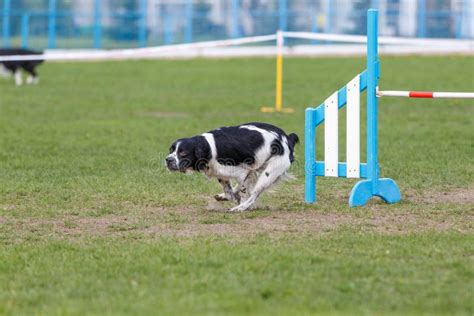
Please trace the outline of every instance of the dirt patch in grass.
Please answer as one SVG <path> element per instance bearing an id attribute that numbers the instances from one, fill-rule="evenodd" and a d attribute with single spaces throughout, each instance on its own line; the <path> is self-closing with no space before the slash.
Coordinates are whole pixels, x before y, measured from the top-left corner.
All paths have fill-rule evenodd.
<path id="1" fill-rule="evenodd" d="M 110 214 L 99 216 L 74 215 L 65 215 L 53 218 L 26 218 L 10 217 L 7 212 L 0 219 L 3 230 L 0 234 L 9 238 L 29 236 L 47 236 L 51 235 L 67 237 L 123 235 L 136 233 L 154 237 L 167 236 L 179 237 L 214 236 L 245 237 L 259 235 L 282 236 L 296 234 L 321 235 L 341 229 L 346 229 L 363 232 L 396 235 L 432 231 L 444 231 L 453 230 L 465 233 L 474 233 L 474 211 L 473 205 L 474 187 L 441 192 L 407 193 L 404 197 L 404 202 L 391 206 L 374 200 L 363 208 L 335 210 L 327 205 L 322 204 L 314 206 L 303 204 L 293 205 L 290 210 L 280 206 L 265 206 L 249 212 L 239 213 L 225 212 L 233 205 L 229 202 L 221 203 L 210 198 L 206 206 L 201 207 L 193 206 L 171 207 L 150 206 L 140 207 L 131 205 L 127 208 L 135 210 L 129 214 Z M 455 207 L 451 211 L 448 205 L 452 203 Z"/>
<path id="2" fill-rule="evenodd" d="M 10 205 L 4 205 L 0 206 L 0 209 L 4 211 L 12 211 L 16 209 L 16 205 L 8 204 Z"/>
<path id="3" fill-rule="evenodd" d="M 321 212 L 313 209 L 302 211 L 257 210 L 250 212 L 237 214 L 211 211 L 194 208 L 177 208 L 173 209 L 154 207 L 144 209 L 139 213 L 128 216 L 110 215 L 98 217 L 91 217 L 65 216 L 61 218 L 47 219 L 30 219 L 0 218 L 0 225 L 7 226 L 12 234 L 32 234 L 36 236 L 48 236 L 52 235 L 66 237 L 121 235 L 136 233 L 159 237 L 164 236 L 183 237 L 206 236 L 218 236 L 241 237 L 260 235 L 279 236 L 297 234 L 321 235 L 341 229 L 347 229 L 370 233 L 395 234 L 405 234 L 430 231 L 440 231 L 454 230 L 465 233 L 473 231 L 474 215 L 467 212 L 462 214 L 428 213 L 418 212 L 407 210 L 393 212 L 375 207 L 371 207 L 357 212 Z"/>
<path id="4" fill-rule="evenodd" d="M 474 208 L 474 187 L 467 187 L 469 188 L 456 189 L 447 191 L 425 192 L 420 195 L 411 194 L 408 198 L 419 202 L 433 204 L 456 204 L 471 205 L 471 208 Z"/>

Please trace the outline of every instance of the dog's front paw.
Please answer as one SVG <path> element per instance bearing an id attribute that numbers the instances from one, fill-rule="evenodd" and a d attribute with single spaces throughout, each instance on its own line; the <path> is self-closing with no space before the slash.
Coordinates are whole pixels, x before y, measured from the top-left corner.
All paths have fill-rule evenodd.
<path id="1" fill-rule="evenodd" d="M 220 194 L 218 194 L 214 196 L 215 200 L 220 201 L 226 201 L 230 200 L 226 197 L 226 195 L 222 193 Z"/>

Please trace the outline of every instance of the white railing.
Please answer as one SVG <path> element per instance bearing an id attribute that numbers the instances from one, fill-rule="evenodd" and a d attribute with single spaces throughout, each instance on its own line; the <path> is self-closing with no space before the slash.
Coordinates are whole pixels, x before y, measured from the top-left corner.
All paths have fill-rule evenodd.
<path id="1" fill-rule="evenodd" d="M 65 50 L 47 51 L 40 55 L 20 55 L 0 56 L 0 62 L 4 61 L 37 60 L 77 61 L 96 60 L 117 60 L 140 59 L 167 57 L 192 57 L 205 55 L 209 57 L 265 55 L 275 55 L 277 50 L 286 55 L 330 55 L 342 53 L 345 55 L 365 53 L 361 46 L 353 45 L 299 45 L 288 48 L 282 43 L 274 49 L 270 47 L 254 46 L 239 47 L 240 51 L 228 52 L 216 49 L 225 48 L 230 49 L 235 46 L 273 41 L 277 39 L 276 33 L 269 35 L 212 41 L 141 48 L 104 50 L 70 51 Z M 382 53 L 426 53 L 463 53 L 474 54 L 474 40 L 430 39 L 422 39 L 395 37 L 379 37 Z M 327 41 L 332 43 L 357 44 L 366 44 L 366 36 L 300 32 L 281 32 L 284 38 L 308 40 Z M 384 45 L 394 46 L 392 50 L 385 50 Z"/>

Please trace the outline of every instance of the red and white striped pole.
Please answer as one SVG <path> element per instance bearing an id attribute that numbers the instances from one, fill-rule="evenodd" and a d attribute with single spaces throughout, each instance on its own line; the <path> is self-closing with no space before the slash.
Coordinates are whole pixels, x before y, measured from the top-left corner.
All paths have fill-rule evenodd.
<path id="1" fill-rule="evenodd" d="M 452 92 L 439 92 L 417 91 L 395 91 L 392 90 L 388 91 L 377 91 L 377 97 L 391 96 L 398 97 L 421 98 L 448 98 L 469 99 L 474 99 L 474 93 Z"/>
<path id="2" fill-rule="evenodd" d="M 474 92 L 443 92 L 421 91 L 401 91 L 391 90 L 381 91 L 377 89 L 377 97 L 397 97 L 416 98 L 420 98 L 435 99 L 439 98 L 452 99 L 474 99 Z"/>

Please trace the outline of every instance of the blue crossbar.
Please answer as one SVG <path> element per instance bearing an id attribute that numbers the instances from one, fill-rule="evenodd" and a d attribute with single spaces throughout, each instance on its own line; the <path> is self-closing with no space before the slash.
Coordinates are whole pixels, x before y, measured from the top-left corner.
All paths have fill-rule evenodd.
<path id="1" fill-rule="evenodd" d="M 313 172 L 312 174 L 315 176 L 324 176 L 325 174 L 324 169 L 325 171 L 325 163 L 322 161 L 317 161 L 313 164 L 312 168 Z M 339 163 L 338 164 L 338 177 L 347 177 L 346 172 L 347 168 L 345 162 L 341 162 Z M 367 178 L 367 166 L 365 163 L 361 163 L 360 166 L 360 178 Z"/>

